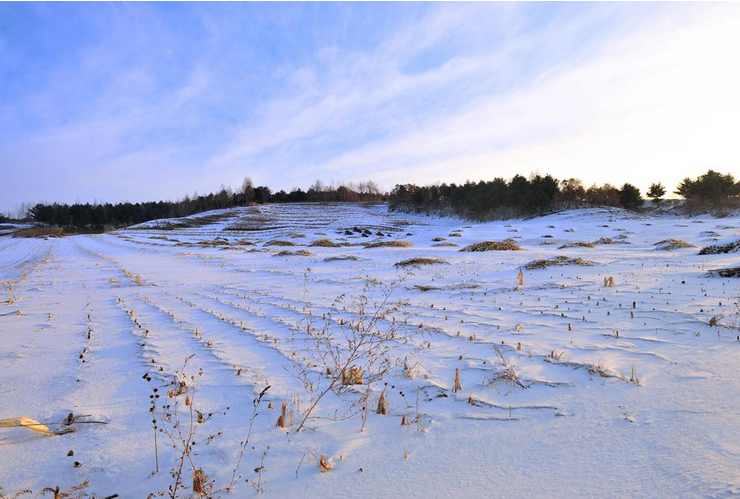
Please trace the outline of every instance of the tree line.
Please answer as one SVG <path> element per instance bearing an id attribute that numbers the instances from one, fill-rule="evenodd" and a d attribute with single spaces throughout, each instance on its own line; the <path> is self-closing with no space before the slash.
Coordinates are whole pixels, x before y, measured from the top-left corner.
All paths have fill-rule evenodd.
<path id="1" fill-rule="evenodd" d="M 132 225 L 156 219 L 182 217 L 212 210 L 267 203 L 316 202 L 359 202 L 382 201 L 385 197 L 373 181 L 335 185 L 317 181 L 305 191 L 297 187 L 289 192 L 282 190 L 273 193 L 268 186 L 255 186 L 247 176 L 238 192 L 223 186 L 219 192 L 202 195 L 185 196 L 183 200 L 133 203 L 81 204 L 39 203 L 28 209 L 32 219 L 40 223 L 80 230 L 101 230 Z"/>
<path id="2" fill-rule="evenodd" d="M 355 202 L 388 201 L 390 210 L 455 215 L 474 220 L 480 220 L 542 214 L 556 210 L 596 206 L 619 207 L 634 210 L 643 206 L 645 199 L 639 189 L 630 183 L 617 187 L 607 184 L 585 188 L 580 179 L 559 180 L 550 175 L 515 176 L 510 179 L 498 178 L 488 181 L 428 185 L 398 184 L 388 193 L 383 193 L 373 181 L 335 185 L 317 181 L 306 190 L 296 188 L 288 192 L 281 190 L 274 193 L 268 186 L 254 186 L 250 178 L 245 178 L 238 192 L 224 186 L 216 193 L 188 196 L 178 201 L 168 201 L 133 203 L 76 204 L 41 203 L 30 208 L 29 213 L 35 222 L 81 230 L 101 230 L 132 225 L 155 219 L 183 217 L 206 211 L 254 204 L 304 202 Z M 723 174 L 711 170 L 695 179 L 685 178 L 673 192 L 695 207 L 740 201 L 740 185 L 731 174 Z M 666 193 L 666 188 L 659 182 L 651 185 L 645 195 L 658 204 Z"/>
<path id="3" fill-rule="evenodd" d="M 450 214 L 473 220 L 502 219 L 519 216 L 536 215 L 563 209 L 600 206 L 619 207 L 631 210 L 638 209 L 644 205 L 645 199 L 637 187 L 627 182 L 619 188 L 608 184 L 585 188 L 581 180 L 575 179 L 558 180 L 550 175 L 532 175 L 528 178 L 518 174 L 509 180 L 498 178 L 488 181 L 428 185 L 398 184 L 388 195 L 389 208 L 393 210 L 432 214 Z M 693 179 L 685 178 L 673 192 L 689 202 L 694 207 L 726 204 L 739 201 L 740 185 L 731 174 L 722 174 L 710 170 L 705 174 Z M 646 194 L 658 205 L 667 192 L 663 183 L 657 182 L 651 185 Z"/>

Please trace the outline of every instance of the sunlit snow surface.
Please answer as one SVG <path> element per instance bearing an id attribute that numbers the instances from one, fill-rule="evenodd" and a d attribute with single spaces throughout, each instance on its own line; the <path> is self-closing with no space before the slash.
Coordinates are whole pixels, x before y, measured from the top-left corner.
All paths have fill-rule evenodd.
<path id="1" fill-rule="evenodd" d="M 523 497 L 724 497 L 740 494 L 740 354 L 739 280 L 710 277 L 707 270 L 740 265 L 740 254 L 698 256 L 701 247 L 740 236 L 740 218 L 651 218 L 616 210 L 577 210 L 529 220 L 483 223 L 391 213 L 382 205 L 279 205 L 212 212 L 182 220 L 152 222 L 112 234 L 43 239 L 0 238 L 0 283 L 4 283 L 0 308 L 0 418 L 28 417 L 47 422 L 71 412 L 109 423 L 83 425 L 74 433 L 51 438 L 22 429 L 0 429 L 0 493 L 91 482 L 86 492 L 101 497 L 143 498 L 170 485 L 174 454 L 161 436 L 159 442 L 160 473 L 153 476 L 154 452 L 148 396 L 192 354 L 189 371 L 203 370 L 193 406 L 206 413 L 231 408 L 196 428 L 200 439 L 221 432 L 212 442 L 198 445 L 195 461 L 221 488 L 227 486 L 251 417 L 253 396 L 269 384 L 232 497 L 250 497 L 262 453 L 267 450 L 262 478 L 265 497 Z M 361 417 L 344 418 L 352 398 L 325 397 L 305 430 L 298 434 L 275 427 L 281 402 L 300 396 L 304 410 L 312 398 L 297 375 L 312 351 L 306 324 L 355 319 L 351 303 L 374 277 L 381 285 L 367 291 L 375 299 L 403 273 L 393 264 L 414 257 L 442 258 L 449 263 L 418 268 L 394 293 L 392 300 L 410 300 L 396 322 L 412 339 L 396 350 L 418 369 L 413 380 L 396 368 L 387 379 L 388 416 L 370 413 L 365 431 L 360 433 Z M 519 266 L 560 255 L 590 260 L 594 266 L 563 266 L 524 271 L 524 285 L 516 289 Z M 470 243 L 513 237 L 524 251 L 472 253 L 457 251 Z M 503 370 L 497 349 L 526 386 L 485 382 Z M 668 238 L 681 239 L 697 247 L 660 252 L 654 244 Z M 366 249 L 358 243 L 407 240 L 413 247 Z M 565 242 L 592 242 L 604 237 L 623 243 L 558 249 Z M 402 417 L 416 418 L 417 393 L 425 430 L 400 424 Z M 307 246 L 321 237 L 354 244 L 336 248 Z M 320 474 L 316 459 L 324 453 L 333 459 L 334 470 Z M 310 250 L 312 256 L 275 256 L 280 251 Z M 273 239 L 292 241 L 296 247 L 266 246 Z M 372 386 L 371 406 L 375 406 L 383 385 Z M 356 256 L 358 260 L 323 261 L 331 256 Z M 463 390 L 452 393 L 456 368 Z M 587 366 L 597 366 L 614 377 L 601 377 Z M 434 246 L 436 237 L 459 246 Z M 633 366 L 640 384 L 630 382 Z M 617 285 L 602 287 L 610 275 Z M 334 303 L 344 293 L 344 306 Z M 126 310 L 134 310 L 137 326 Z"/>

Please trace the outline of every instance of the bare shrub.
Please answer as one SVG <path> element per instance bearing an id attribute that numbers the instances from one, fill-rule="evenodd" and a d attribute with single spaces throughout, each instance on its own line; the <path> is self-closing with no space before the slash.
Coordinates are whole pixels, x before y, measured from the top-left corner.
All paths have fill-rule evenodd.
<path id="1" fill-rule="evenodd" d="M 200 369 L 196 375 L 188 375 L 186 372 L 188 363 L 193 354 L 186 358 L 180 371 L 176 371 L 169 381 L 168 400 L 162 406 L 157 406 L 156 401 L 161 396 L 155 387 L 151 396 L 152 403 L 150 410 L 155 431 L 155 453 L 158 452 L 156 445 L 156 435 L 161 432 L 169 439 L 175 454 L 173 466 L 170 472 L 173 480 L 166 492 L 158 493 L 174 499 L 178 498 L 178 492 L 186 488 L 185 470 L 189 469 L 192 476 L 192 491 L 199 497 L 209 496 L 215 485 L 200 467 L 196 466 L 194 449 L 197 444 L 208 443 L 217 438 L 218 434 L 208 436 L 200 440 L 196 440 L 197 428 L 217 414 L 226 414 L 227 408 L 221 412 L 203 413 L 195 408 L 197 380 L 204 374 Z M 149 382 L 153 379 L 146 373 L 144 378 Z"/>
<path id="2" fill-rule="evenodd" d="M 396 354 L 396 344 L 408 342 L 410 334 L 418 334 L 424 330 L 409 328 L 409 333 L 401 335 L 398 322 L 388 319 L 408 306 L 407 300 L 391 301 L 392 295 L 406 280 L 411 271 L 405 271 L 395 282 L 385 286 L 374 280 L 367 280 L 363 292 L 350 303 L 350 309 L 357 318 L 349 322 L 332 320 L 330 315 L 325 317 L 321 329 L 313 329 L 310 316 L 306 328 L 310 335 L 311 343 L 308 363 L 321 369 L 302 369 L 296 374 L 312 395 L 310 404 L 303 413 L 296 432 L 302 430 L 322 399 L 331 391 L 340 397 L 357 392 L 354 386 L 361 385 L 369 386 L 378 382 L 393 369 L 405 361 Z M 380 297 L 371 301 L 372 291 L 379 287 L 381 291 Z M 335 306 L 345 301 L 347 295 L 342 295 L 335 300 Z"/>

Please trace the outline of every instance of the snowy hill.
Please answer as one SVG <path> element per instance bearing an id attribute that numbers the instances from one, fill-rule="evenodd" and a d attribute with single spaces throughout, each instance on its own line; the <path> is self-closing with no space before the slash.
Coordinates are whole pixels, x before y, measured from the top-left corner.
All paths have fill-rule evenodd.
<path id="1" fill-rule="evenodd" d="M 189 457 L 214 482 L 214 496 L 225 496 L 249 433 L 231 496 L 302 497 L 718 497 L 740 493 L 736 462 L 740 454 L 740 411 L 738 281 L 708 276 L 707 270 L 737 265 L 737 254 L 698 255 L 699 248 L 739 236 L 740 218 L 655 218 L 607 209 L 569 211 L 535 219 L 483 223 L 391 213 L 382 204 L 354 205 L 285 204 L 223 210 L 180 219 L 154 221 L 111 234 L 47 239 L 0 239 L 0 419 L 26 417 L 73 432 L 52 437 L 20 428 L 0 428 L 0 493 L 60 485 L 63 490 L 88 480 L 87 493 L 134 499 L 167 490 L 182 455 L 165 433 L 154 434 L 149 408 L 156 387 L 158 428 L 174 431 L 163 407 L 169 403 L 188 429 L 192 413 L 196 444 Z M 521 250 L 475 252 L 459 251 L 470 244 L 508 239 Z M 182 498 L 192 495 L 193 469 L 185 459 Z M 276 426 L 284 401 L 294 424 Z M 62 424 L 68 412 L 97 423 Z M 182 385 L 182 365 L 190 355 L 185 371 L 196 378 Z M 256 410 L 252 401 L 269 386 Z"/>

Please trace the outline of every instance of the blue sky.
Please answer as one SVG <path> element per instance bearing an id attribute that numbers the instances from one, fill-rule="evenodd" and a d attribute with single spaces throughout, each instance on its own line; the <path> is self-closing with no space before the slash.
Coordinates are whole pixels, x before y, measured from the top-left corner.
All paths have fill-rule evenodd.
<path id="1" fill-rule="evenodd" d="M 683 176 L 700 174 L 710 167 L 740 175 L 737 129 L 740 112 L 740 6 L 729 4 L 489 3 L 0 3 L 0 210 L 5 211 L 24 201 L 135 201 L 178 198 L 187 193 L 213 191 L 224 185 L 237 187 L 245 175 L 274 188 L 306 187 L 316 179 L 335 182 L 374 179 L 386 189 L 399 182 L 463 181 L 541 172 L 593 182 L 633 182 L 642 187 L 659 180 L 672 188 Z"/>

